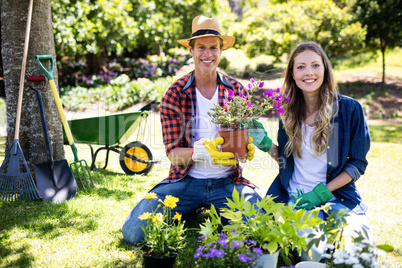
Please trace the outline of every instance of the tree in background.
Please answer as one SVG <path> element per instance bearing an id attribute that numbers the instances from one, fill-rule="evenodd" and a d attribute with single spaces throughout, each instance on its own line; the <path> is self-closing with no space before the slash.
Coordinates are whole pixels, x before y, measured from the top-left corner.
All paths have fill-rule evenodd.
<path id="1" fill-rule="evenodd" d="M 359 53 L 364 47 L 364 38 L 366 33 L 360 22 L 353 22 L 353 17 L 344 9 L 339 8 L 332 0 L 322 0 L 318 1 L 290 1 L 284 2 L 280 1 L 276 4 L 267 3 L 263 8 L 259 6 L 250 8 L 243 16 L 243 21 L 236 24 L 233 34 L 235 34 L 237 47 L 244 47 L 249 57 L 253 57 L 262 53 L 275 56 L 277 60 L 283 55 L 289 53 L 294 46 L 303 41 L 315 41 L 320 44 L 331 58 Z"/>
<path id="2" fill-rule="evenodd" d="M 390 49 L 402 46 L 402 0 L 350 0 L 348 4 L 351 13 L 356 15 L 356 20 L 362 23 L 362 25 L 366 27 L 367 33 L 365 37 L 365 41 L 368 46 L 376 50 L 380 49 L 382 56 L 382 63 L 383 69 L 382 82 L 385 83 L 385 53 L 387 48 Z"/>
<path id="3" fill-rule="evenodd" d="M 201 14 L 211 17 L 217 14 L 220 0 L 138 0 L 136 12 L 133 13 L 133 17 L 140 27 L 140 32 L 138 42 L 139 47 L 143 48 L 147 52 L 159 53 L 173 47 L 177 47 L 177 40 L 187 38 L 191 31 L 191 27 L 193 18 Z"/>
<path id="4" fill-rule="evenodd" d="M 140 25 L 136 22 L 132 16 L 134 9 L 133 4 L 128 0 L 54 0 L 52 6 L 53 28 L 56 46 L 57 55 L 60 57 L 65 56 L 78 59 L 82 56 L 86 57 L 88 69 L 87 73 L 98 73 L 100 69 L 105 68 L 105 57 L 112 54 L 121 55 L 126 50 L 133 50 L 137 45 L 137 40 L 139 39 Z"/>
<path id="5" fill-rule="evenodd" d="M 4 78 L 7 109 L 7 132 L 6 153 L 13 143 L 15 133 L 17 106 L 19 92 L 22 61 L 23 57 L 28 11 L 28 1 L 24 0 L 0 0 L 1 10 L 1 52 L 4 71 Z M 28 88 L 28 82 L 25 80 L 22 106 L 19 136 L 20 145 L 30 168 L 33 169 L 33 164 L 47 161 L 47 156 L 37 99 L 34 91 Z M 33 9 L 28 52 L 26 66 L 26 76 L 33 76 L 44 75 L 41 71 L 34 60 L 34 56 L 40 54 L 50 54 L 55 56 L 55 51 L 50 8 L 50 0 L 43 0 L 41 1 L 33 1 Z M 62 125 L 50 87 L 47 82 L 44 84 L 40 83 L 36 86 L 41 88 L 47 123 L 52 149 L 52 155 L 56 161 L 64 158 L 63 136 Z M 54 77 L 56 84 L 58 80 L 57 67 L 54 70 Z M 47 68 L 49 67 L 44 63 Z"/>
<path id="6" fill-rule="evenodd" d="M 73 57 L 78 59 L 82 56 L 86 57 L 88 68 L 87 73 L 97 73 L 100 69 L 105 67 L 105 57 L 126 55 L 142 57 L 149 53 L 157 53 L 176 46 L 176 39 L 187 38 L 188 33 L 191 33 L 191 23 L 193 18 L 201 13 L 210 16 L 217 14 L 219 0 L 79 0 L 54 0 L 52 4 L 52 11 L 57 55 Z"/>

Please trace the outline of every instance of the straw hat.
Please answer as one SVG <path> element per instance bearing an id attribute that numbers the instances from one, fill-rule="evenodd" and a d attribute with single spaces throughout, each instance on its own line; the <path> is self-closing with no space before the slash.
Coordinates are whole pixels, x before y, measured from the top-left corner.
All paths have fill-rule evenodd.
<path id="1" fill-rule="evenodd" d="M 189 44 L 190 40 L 203 37 L 213 36 L 217 36 L 223 40 L 223 46 L 222 50 L 226 50 L 233 46 L 234 42 L 235 42 L 235 38 L 231 36 L 225 36 L 221 35 L 221 28 L 218 19 L 215 17 L 210 18 L 203 16 L 198 16 L 193 19 L 192 24 L 192 37 L 188 39 L 184 39 L 178 40 L 178 43 L 187 47 L 190 48 Z"/>

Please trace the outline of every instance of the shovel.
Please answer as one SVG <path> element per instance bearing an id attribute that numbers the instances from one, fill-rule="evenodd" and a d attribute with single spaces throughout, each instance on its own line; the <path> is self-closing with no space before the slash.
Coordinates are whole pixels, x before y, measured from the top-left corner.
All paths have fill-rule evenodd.
<path id="1" fill-rule="evenodd" d="M 77 191 L 77 185 L 69 166 L 66 160 L 53 160 L 48 132 L 43 104 L 41 91 L 30 86 L 31 89 L 36 91 L 40 112 L 41 119 L 45 140 L 46 148 L 49 160 L 46 162 L 38 164 L 34 164 L 37 186 L 40 195 L 44 201 L 59 203 L 74 197 Z M 30 76 L 27 81 L 45 81 L 45 77 L 41 76 Z"/>
<path id="2" fill-rule="evenodd" d="M 90 173 L 89 168 L 86 161 L 82 159 L 83 160 L 78 160 L 78 154 L 77 149 L 74 142 L 70 128 L 64 114 L 63 108 L 57 91 L 53 77 L 53 59 L 52 55 L 36 55 L 35 60 L 38 65 L 47 78 L 49 82 L 59 113 L 66 135 L 74 156 L 74 161 L 70 165 L 71 170 L 73 170 L 72 165 L 76 173 L 81 182 L 82 187 L 85 189 L 85 186 L 81 177 L 80 170 L 83 175 L 88 186 L 91 186 L 88 180 L 88 176 L 91 181 L 93 186 L 95 186 L 94 182 Z M 48 71 L 42 64 L 42 60 L 50 60 L 50 68 Z"/>

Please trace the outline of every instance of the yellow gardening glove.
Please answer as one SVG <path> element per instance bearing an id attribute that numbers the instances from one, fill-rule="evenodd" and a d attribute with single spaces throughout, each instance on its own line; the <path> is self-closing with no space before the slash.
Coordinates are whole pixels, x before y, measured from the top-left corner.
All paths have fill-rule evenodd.
<path id="1" fill-rule="evenodd" d="M 253 143 L 253 139 L 250 135 L 248 138 L 249 144 L 247 145 L 248 153 L 248 158 L 247 158 L 250 162 L 254 157 L 255 151 L 255 147 Z"/>
<path id="2" fill-rule="evenodd" d="M 234 159 L 234 154 L 230 152 L 221 152 L 216 146 L 224 144 L 224 139 L 220 137 L 211 140 L 204 138 L 202 138 L 194 142 L 192 157 L 193 162 L 206 161 L 206 160 L 211 161 L 215 164 L 226 165 L 233 165 L 238 164 L 238 160 Z"/>

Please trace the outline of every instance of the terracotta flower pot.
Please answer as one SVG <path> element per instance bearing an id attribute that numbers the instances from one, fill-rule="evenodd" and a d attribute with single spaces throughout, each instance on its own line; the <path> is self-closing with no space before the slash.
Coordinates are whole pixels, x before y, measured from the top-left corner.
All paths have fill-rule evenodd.
<path id="1" fill-rule="evenodd" d="M 174 268 L 177 255 L 177 254 L 165 257 L 158 256 L 154 256 L 143 254 L 143 268 L 162 268 L 160 267 L 169 268 Z"/>
<path id="2" fill-rule="evenodd" d="M 230 152 L 234 153 L 235 157 L 235 159 L 239 159 L 246 158 L 247 156 L 248 134 L 248 130 L 246 127 L 245 129 L 227 130 L 221 130 L 218 132 L 219 136 L 223 138 L 224 139 L 224 143 L 221 147 L 223 152 Z"/>

